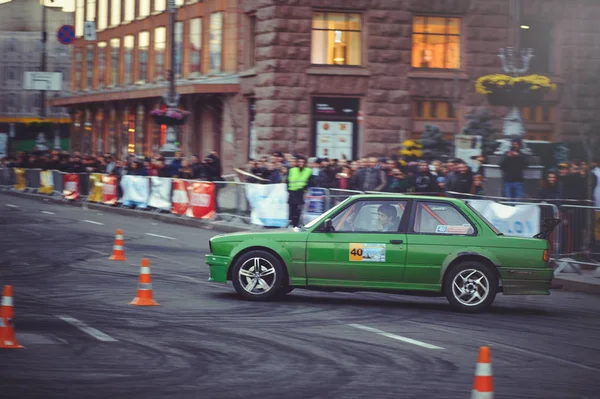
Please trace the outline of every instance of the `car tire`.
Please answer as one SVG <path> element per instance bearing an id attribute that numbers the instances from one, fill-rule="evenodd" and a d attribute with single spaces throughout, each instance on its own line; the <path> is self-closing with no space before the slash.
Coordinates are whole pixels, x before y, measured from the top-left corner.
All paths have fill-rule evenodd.
<path id="1" fill-rule="evenodd" d="M 239 295 L 248 300 L 265 301 L 276 299 L 284 291 L 287 280 L 287 275 L 285 267 L 279 259 L 267 251 L 255 250 L 244 254 L 235 262 L 232 271 L 232 284 Z"/>
<path id="2" fill-rule="evenodd" d="M 494 300 L 497 292 L 498 284 L 498 280 L 494 271 L 488 265 L 474 261 L 467 261 L 459 264 L 451 268 L 446 275 L 443 284 L 444 292 L 449 302 L 456 310 L 467 313 L 479 313 L 484 311 L 490 307 Z"/>

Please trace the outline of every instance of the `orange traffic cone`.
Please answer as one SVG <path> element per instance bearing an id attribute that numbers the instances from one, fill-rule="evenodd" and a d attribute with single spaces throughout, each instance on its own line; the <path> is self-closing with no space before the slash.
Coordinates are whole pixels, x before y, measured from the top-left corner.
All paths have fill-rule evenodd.
<path id="1" fill-rule="evenodd" d="M 159 304 L 153 300 L 153 295 L 151 277 L 150 272 L 149 263 L 148 259 L 142 259 L 142 263 L 140 271 L 139 281 L 137 294 L 133 301 L 129 303 L 137 306 L 158 306 Z"/>
<path id="2" fill-rule="evenodd" d="M 117 229 L 114 246 L 113 247 L 113 251 L 112 255 L 109 259 L 109 260 L 120 261 L 126 261 L 127 259 L 125 258 L 123 242 L 123 233 L 121 229 Z"/>
<path id="3" fill-rule="evenodd" d="M 0 312 L 0 348 L 24 348 L 17 343 L 13 324 L 14 313 L 13 308 L 12 286 L 6 285 L 4 288 Z"/>
<path id="4" fill-rule="evenodd" d="M 492 399 L 494 395 L 493 388 L 493 381 L 491 363 L 490 347 L 482 346 L 479 351 L 478 362 L 476 366 L 475 374 L 471 399 Z"/>

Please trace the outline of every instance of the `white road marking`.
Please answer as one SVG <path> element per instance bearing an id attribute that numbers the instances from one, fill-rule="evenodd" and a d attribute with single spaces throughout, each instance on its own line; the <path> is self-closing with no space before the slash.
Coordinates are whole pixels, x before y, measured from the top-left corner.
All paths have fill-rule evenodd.
<path id="1" fill-rule="evenodd" d="M 85 222 L 98 225 L 104 225 L 104 223 L 97 222 L 95 221 L 87 220 L 83 220 L 81 221 Z"/>
<path id="2" fill-rule="evenodd" d="M 40 212 L 46 214 L 51 215 L 55 215 L 55 214 L 54 212 L 46 211 L 42 211 Z"/>
<path id="3" fill-rule="evenodd" d="M 16 208 L 18 208 L 18 206 L 11 204 L 6 204 L 7 207 Z"/>
<path id="4" fill-rule="evenodd" d="M 188 276 L 180 275 L 173 275 L 176 277 L 197 283 L 202 283 L 205 282 L 198 279 Z"/>
<path id="5" fill-rule="evenodd" d="M 147 233 L 145 234 L 151 236 L 155 237 L 167 239 L 172 240 L 176 240 L 176 238 L 165 236 L 151 233 Z"/>
<path id="6" fill-rule="evenodd" d="M 358 324 L 347 324 L 349 326 L 366 331 L 375 333 L 386 337 L 404 342 L 429 349 L 434 349 L 439 350 L 444 348 L 413 339 L 393 334 L 380 330 L 366 326 Z"/>
<path id="7" fill-rule="evenodd" d="M 94 328 L 89 326 L 77 319 L 71 317 L 67 315 L 57 315 L 58 318 L 76 327 L 82 331 L 99 340 L 105 342 L 118 342 L 116 339 Z"/>
<path id="8" fill-rule="evenodd" d="M 88 248 L 84 248 L 87 250 L 91 252 L 97 253 L 98 254 L 107 256 L 111 254 L 109 254 L 98 250 Z"/>

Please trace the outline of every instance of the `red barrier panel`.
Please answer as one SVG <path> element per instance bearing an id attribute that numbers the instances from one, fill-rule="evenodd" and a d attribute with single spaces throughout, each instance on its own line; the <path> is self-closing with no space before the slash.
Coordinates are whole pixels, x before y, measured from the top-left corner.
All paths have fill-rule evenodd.
<path id="1" fill-rule="evenodd" d="M 190 206 L 187 211 L 186 215 L 193 218 L 212 219 L 216 214 L 216 198 L 215 183 L 193 182 L 189 187 Z"/>
<path id="2" fill-rule="evenodd" d="M 172 194 L 172 204 L 171 213 L 179 215 L 185 215 L 188 209 L 190 202 L 189 194 L 188 193 L 189 183 L 185 181 L 181 180 L 173 179 Z"/>
<path id="3" fill-rule="evenodd" d="M 72 200 L 78 200 L 80 196 L 80 183 L 78 174 L 65 174 L 63 177 L 63 194 L 65 199 Z"/>
<path id="4" fill-rule="evenodd" d="M 103 176 L 102 181 L 103 184 L 102 189 L 102 203 L 110 205 L 116 205 L 118 200 L 117 180 L 117 176 Z"/>

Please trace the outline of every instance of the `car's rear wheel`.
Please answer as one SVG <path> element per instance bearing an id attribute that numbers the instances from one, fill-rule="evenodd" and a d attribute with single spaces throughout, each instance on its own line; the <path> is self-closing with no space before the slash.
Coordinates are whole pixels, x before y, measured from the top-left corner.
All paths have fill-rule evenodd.
<path id="1" fill-rule="evenodd" d="M 495 272 L 488 266 L 479 262 L 467 261 L 459 264 L 453 267 L 447 274 L 444 281 L 444 292 L 450 304 L 456 309 L 463 312 L 474 313 L 482 312 L 491 306 L 495 298 L 498 286 L 498 282 Z"/>
<path id="2" fill-rule="evenodd" d="M 255 250 L 242 255 L 236 262 L 232 270 L 232 283 L 238 294 L 247 299 L 262 301 L 273 299 L 281 295 L 282 290 L 285 289 L 284 283 L 287 279 L 284 267 L 279 259 L 268 252 L 259 250 Z"/>

